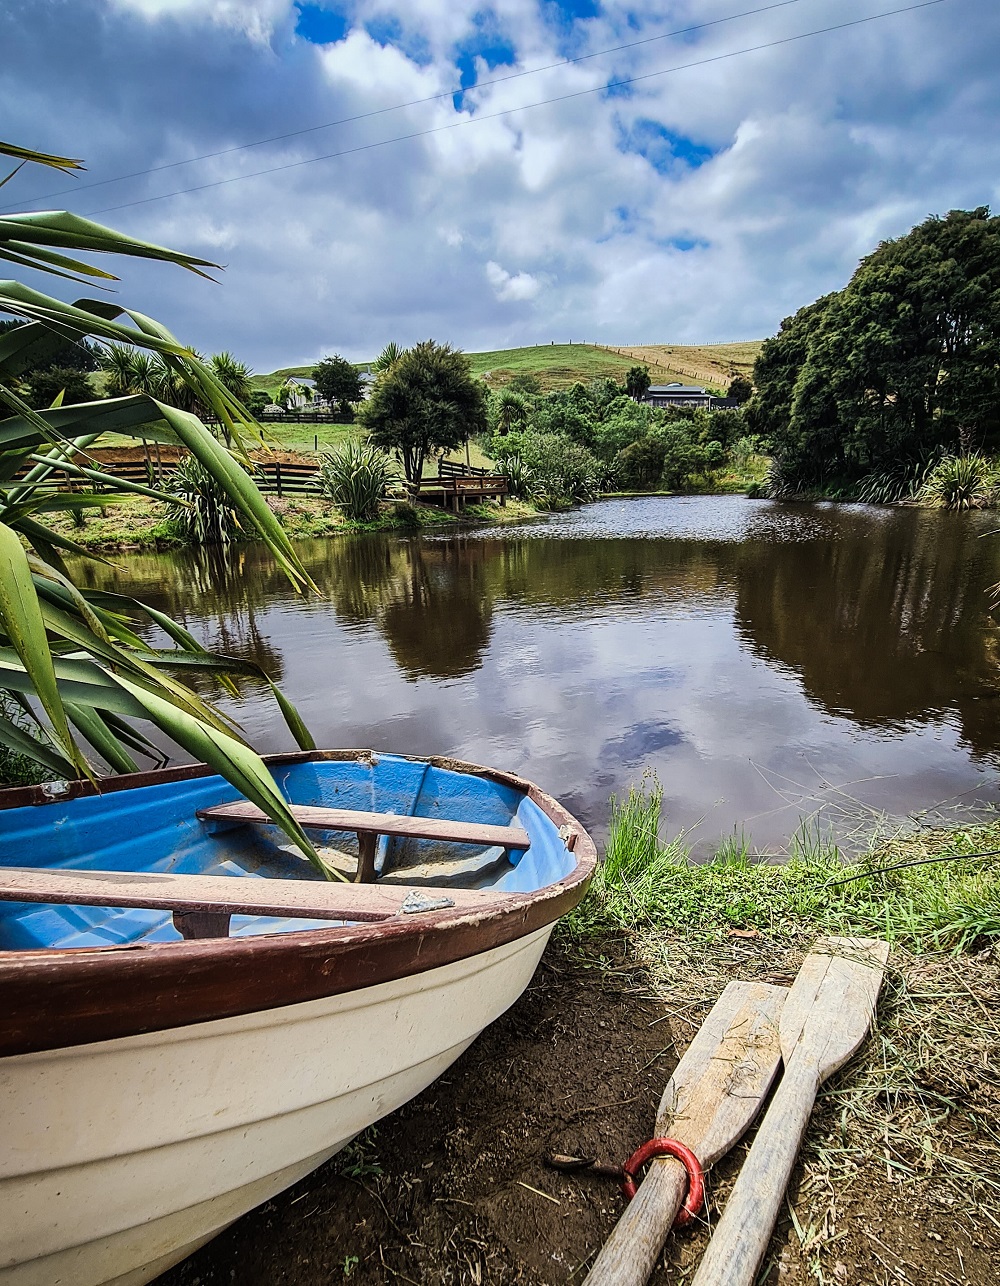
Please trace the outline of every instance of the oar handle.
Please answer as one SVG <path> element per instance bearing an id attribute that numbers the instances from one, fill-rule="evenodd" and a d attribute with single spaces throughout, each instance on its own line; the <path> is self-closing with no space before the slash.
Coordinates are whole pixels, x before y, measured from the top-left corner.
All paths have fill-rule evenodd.
<path id="1" fill-rule="evenodd" d="M 769 1241 L 816 1098 L 821 1077 L 815 1060 L 800 1054 L 792 1057 L 756 1136 L 691 1286 L 752 1286 Z"/>
<path id="2" fill-rule="evenodd" d="M 687 1191 L 688 1179 L 683 1164 L 671 1158 L 652 1162 L 637 1192 L 599 1254 L 582 1286 L 645 1286 Z"/>

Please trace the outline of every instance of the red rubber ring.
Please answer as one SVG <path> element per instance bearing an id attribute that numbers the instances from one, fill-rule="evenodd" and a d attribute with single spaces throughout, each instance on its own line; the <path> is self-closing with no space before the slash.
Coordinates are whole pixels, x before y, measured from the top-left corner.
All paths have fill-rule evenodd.
<path id="1" fill-rule="evenodd" d="M 656 1157 L 671 1156 L 683 1162 L 688 1178 L 688 1193 L 674 1223 L 675 1228 L 689 1223 L 701 1209 L 704 1198 L 704 1176 L 699 1160 L 690 1148 L 675 1140 L 663 1136 L 646 1141 L 624 1164 L 622 1170 L 625 1177 L 621 1187 L 623 1193 L 629 1201 L 636 1195 L 636 1172 L 650 1160 Z"/>

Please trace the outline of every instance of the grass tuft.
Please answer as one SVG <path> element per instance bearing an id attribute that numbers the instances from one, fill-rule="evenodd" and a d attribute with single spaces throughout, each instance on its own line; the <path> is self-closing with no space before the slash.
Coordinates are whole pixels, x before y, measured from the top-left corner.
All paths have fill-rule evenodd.
<path id="1" fill-rule="evenodd" d="M 791 840 L 787 861 L 777 864 L 752 859 L 750 840 L 743 832 L 725 840 L 710 863 L 691 864 L 683 835 L 667 842 L 662 839 L 662 788 L 653 777 L 612 803 L 609 841 L 590 894 L 569 920 L 569 931 L 585 934 L 603 929 L 675 932 L 718 941 L 734 930 L 751 931 L 773 938 L 795 940 L 817 932 L 879 936 L 913 950 L 968 952 L 1000 937 L 1000 856 L 973 856 L 1000 847 L 1000 823 L 955 830 L 926 830 L 879 842 L 861 860 L 848 864 L 835 844 L 815 829 L 801 829 Z M 897 867 L 901 861 L 928 863 Z"/>

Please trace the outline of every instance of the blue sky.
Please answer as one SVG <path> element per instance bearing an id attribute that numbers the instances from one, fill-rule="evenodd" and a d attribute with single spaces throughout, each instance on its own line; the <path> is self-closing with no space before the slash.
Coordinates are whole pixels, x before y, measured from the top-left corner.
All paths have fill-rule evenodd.
<path id="1" fill-rule="evenodd" d="M 1 191 L 0 205 L 74 209 L 141 236 L 225 263 L 217 286 L 164 266 L 123 264 L 122 298 L 206 352 L 229 347 L 262 371 L 339 351 L 357 359 L 429 336 L 470 349 L 577 339 L 619 344 L 722 341 L 770 335 L 787 313 L 847 281 L 861 255 L 933 212 L 1000 202 L 1000 7 L 991 0 L 958 0 L 802 40 L 788 38 L 897 7 L 897 0 L 798 0 L 743 18 L 755 0 L 493 0 L 65 0 L 10 0 L 0 10 L 0 97 L 6 138 L 86 158 L 88 173 L 77 183 L 25 170 Z"/>

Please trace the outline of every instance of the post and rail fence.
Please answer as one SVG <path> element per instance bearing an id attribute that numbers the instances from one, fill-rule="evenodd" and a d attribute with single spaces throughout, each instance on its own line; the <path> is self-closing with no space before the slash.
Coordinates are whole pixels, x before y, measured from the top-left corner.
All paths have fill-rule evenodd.
<path id="1" fill-rule="evenodd" d="M 504 505 L 510 489 L 507 476 L 461 463 L 440 461 L 437 478 L 424 476 L 420 494 L 457 511 L 463 509 L 469 500 L 492 498 Z M 307 461 L 295 462 L 270 460 L 256 462 L 252 477 L 261 492 L 282 498 L 287 495 L 320 495 L 320 464 Z M 158 465 L 155 460 L 138 459 L 127 461 L 100 461 L 102 471 L 128 482 L 160 488 L 168 483 L 174 462 Z M 75 490 L 80 482 L 68 473 L 53 470 L 54 487 L 59 490 Z"/>

